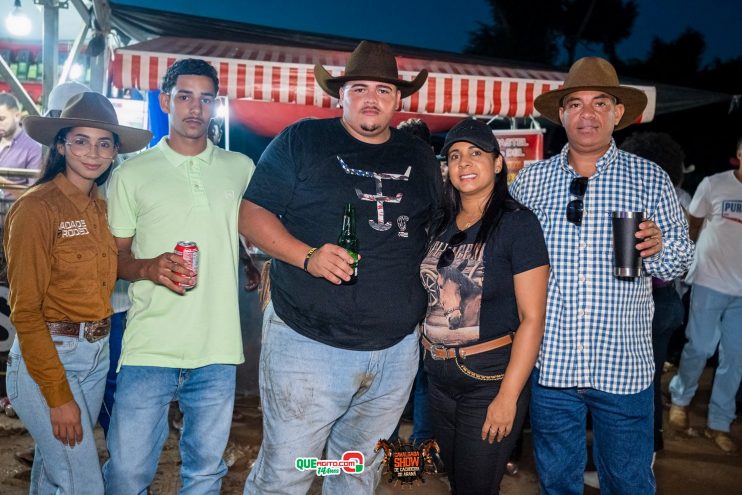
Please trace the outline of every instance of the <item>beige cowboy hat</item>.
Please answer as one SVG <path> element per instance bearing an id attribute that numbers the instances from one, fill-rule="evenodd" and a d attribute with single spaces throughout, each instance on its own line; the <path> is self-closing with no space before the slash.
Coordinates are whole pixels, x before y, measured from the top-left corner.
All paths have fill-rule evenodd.
<path id="1" fill-rule="evenodd" d="M 362 41 L 352 53 L 346 65 L 343 76 L 334 77 L 320 64 L 315 65 L 314 70 L 315 78 L 318 84 L 326 93 L 335 98 L 339 98 L 339 90 L 347 81 L 360 80 L 378 81 L 393 84 L 400 90 L 402 98 L 409 96 L 419 90 L 426 81 L 428 74 L 427 70 L 422 70 L 411 82 L 399 78 L 396 60 L 389 46 L 385 44 L 367 41 Z"/>
<path id="2" fill-rule="evenodd" d="M 41 144 L 50 145 L 61 129 L 75 127 L 89 127 L 107 130 L 117 135 L 119 139 L 119 153 L 129 153 L 144 148 L 152 138 L 151 131 L 119 125 L 116 113 L 112 104 L 105 96 L 95 92 L 84 92 L 68 100 L 59 118 L 34 116 L 27 117 L 23 122 L 23 126 L 29 136 Z"/>
<path id="3" fill-rule="evenodd" d="M 569 94 L 579 91 L 601 91 L 613 96 L 625 107 L 624 115 L 616 126 L 616 130 L 623 129 L 635 121 L 643 112 L 647 104 L 647 95 L 639 89 L 620 85 L 615 68 L 605 59 L 598 57 L 585 57 L 576 61 L 571 67 L 561 88 L 543 93 L 534 100 L 534 107 L 546 118 L 561 125 L 559 111 L 563 98 Z"/>

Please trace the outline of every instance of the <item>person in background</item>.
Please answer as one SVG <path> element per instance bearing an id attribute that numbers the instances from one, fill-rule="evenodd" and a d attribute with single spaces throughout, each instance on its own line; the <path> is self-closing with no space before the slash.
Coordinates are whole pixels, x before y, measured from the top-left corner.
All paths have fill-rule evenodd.
<path id="1" fill-rule="evenodd" d="M 111 310 L 110 298 L 116 277 L 116 248 L 106 221 L 106 206 L 96 187 L 105 181 L 117 152 L 131 152 L 144 147 L 152 136 L 148 131 L 120 126 L 112 104 L 101 94 L 87 92 L 72 98 L 58 118 L 28 117 L 25 124 L 30 137 L 50 148 L 38 183 L 14 203 L 6 219 L 3 242 L 8 264 L 11 317 L 17 333 L 8 360 L 7 391 L 14 408 L 36 443 L 31 479 L 32 493 L 102 494 L 103 483 L 93 429 L 100 410 L 108 367 L 108 338 Z"/>
<path id="2" fill-rule="evenodd" d="M 549 261 L 541 227 L 535 215 L 512 199 L 507 188 L 507 167 L 493 132 L 483 121 L 467 119 L 454 126 L 447 135 L 441 153 L 447 157 L 449 177 L 444 190 L 444 215 L 431 232 L 431 245 L 421 266 L 421 277 L 428 292 L 428 309 L 422 339 L 425 369 L 429 378 L 429 398 L 435 434 L 454 494 L 497 494 L 511 453 L 524 422 L 529 400 L 528 380 L 536 360 L 544 329 Z"/>
<path id="3" fill-rule="evenodd" d="M 730 426 L 735 417 L 736 397 L 742 377 L 742 264 L 739 259 L 739 251 L 742 244 L 742 167 L 704 178 L 698 187 L 688 210 L 690 221 L 690 237 L 698 242 L 697 252 L 686 282 L 692 284 L 689 320 L 686 330 L 687 341 L 683 349 L 677 373 L 672 379 L 669 386 L 672 403 L 669 415 L 670 425 L 683 430 L 689 428 L 688 407 L 698 388 L 698 382 L 707 361 L 719 347 L 719 362 L 715 375 L 708 409 L 707 424 L 704 434 L 721 450 L 727 453 L 739 452 L 739 446 L 730 435 Z M 742 137 L 737 141 L 736 156 L 742 161 Z"/>
<path id="4" fill-rule="evenodd" d="M 85 92 L 92 92 L 92 89 L 81 83 L 74 81 L 69 81 L 56 85 L 49 94 L 45 116 L 48 117 L 59 117 L 67 102 L 73 97 Z"/>
<path id="5" fill-rule="evenodd" d="M 37 170 L 41 168 L 42 160 L 42 146 L 27 135 L 21 124 L 21 110 L 19 102 L 11 93 L 0 93 L 0 168 L 12 168 L 30 170 Z M 35 179 L 30 177 L 16 178 L 0 176 L 0 185 L 22 185 L 27 186 L 34 183 Z M 20 192 L 9 189 L 0 189 L 0 195 L 6 198 L 14 199 L 20 196 Z"/>
<path id="6" fill-rule="evenodd" d="M 108 221 L 118 248 L 118 277 L 133 282 L 130 288 L 131 302 L 119 366 L 115 404 L 107 437 L 110 458 L 103 468 L 107 495 L 145 494 L 155 475 L 161 451 L 169 432 L 167 417 L 171 401 L 177 400 L 184 417 L 180 444 L 182 492 L 187 493 L 218 493 L 227 468 L 222 458 L 230 431 L 235 390 L 236 366 L 244 360 L 238 305 L 238 268 L 239 242 L 237 226 L 240 201 L 255 168 L 248 157 L 216 147 L 207 138 L 208 123 L 214 114 L 219 82 L 216 70 L 204 60 L 186 58 L 171 64 L 163 78 L 159 100 L 161 109 L 168 114 L 169 132 L 156 146 L 126 161 L 112 173 L 108 189 L 109 207 Z M 196 241 L 199 250 L 197 271 L 182 257 L 172 252 L 179 241 Z"/>
<path id="7" fill-rule="evenodd" d="M 654 494 L 656 486 L 652 469 L 653 445 L 653 382 L 654 365 L 651 335 L 653 304 L 650 278 L 620 279 L 613 276 L 613 263 L 611 211 L 645 211 L 648 219 L 639 224 L 637 249 L 642 259 L 643 273 L 670 281 L 685 272 L 693 255 L 693 243 L 688 239 L 687 221 L 667 174 L 650 161 L 617 149 L 613 137 L 614 130 L 626 128 L 642 114 L 648 99 L 640 89 L 620 85 L 614 66 L 600 57 L 587 57 L 574 62 L 561 88 L 543 93 L 533 102 L 537 110 L 546 118 L 564 127 L 568 141 L 560 154 L 527 167 L 518 174 L 510 189 L 514 198 L 533 211 L 541 221 L 551 263 L 544 339 L 532 378 L 530 415 L 540 488 L 543 495 L 583 493 L 586 458 L 586 424 L 588 411 L 592 417 L 593 453 L 602 492 L 638 495 Z"/>
<path id="8" fill-rule="evenodd" d="M 411 401 L 412 401 L 412 410 L 413 428 L 412 433 L 408 441 L 413 444 L 420 444 L 425 441 L 433 438 L 428 399 L 428 380 L 422 362 L 423 356 L 421 352 L 420 357 L 420 362 L 413 386 Z M 415 118 L 411 118 L 399 123 L 397 129 L 417 137 L 422 140 L 432 148 L 431 138 L 431 134 L 427 125 L 423 120 Z M 389 440 L 395 440 L 398 436 L 399 424 Z M 443 466 L 436 466 L 440 470 Z"/>
<path id="9" fill-rule="evenodd" d="M 664 364 L 667 357 L 669 343 L 674 331 L 682 325 L 685 311 L 680 295 L 676 289 L 674 281 L 652 277 L 652 293 L 655 309 L 652 321 L 652 343 L 655 367 L 653 384 L 654 390 L 654 450 L 655 454 L 664 448 L 663 435 L 663 417 L 664 405 L 661 382 Z M 622 143 L 621 149 L 655 163 L 665 171 L 677 192 L 683 179 L 685 155 L 680 145 L 668 134 L 653 132 L 639 132 L 632 135 Z"/>

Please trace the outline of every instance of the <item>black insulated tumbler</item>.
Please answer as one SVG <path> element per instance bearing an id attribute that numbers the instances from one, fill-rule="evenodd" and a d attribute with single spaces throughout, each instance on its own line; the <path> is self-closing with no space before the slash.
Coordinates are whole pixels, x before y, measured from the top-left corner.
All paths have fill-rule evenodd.
<path id="1" fill-rule="evenodd" d="M 636 238 L 634 234 L 639 230 L 639 225 L 645 220 L 645 213 L 640 211 L 613 211 L 612 216 L 614 260 L 613 276 L 624 278 L 633 278 L 642 276 L 642 261 L 636 245 L 642 241 Z"/>

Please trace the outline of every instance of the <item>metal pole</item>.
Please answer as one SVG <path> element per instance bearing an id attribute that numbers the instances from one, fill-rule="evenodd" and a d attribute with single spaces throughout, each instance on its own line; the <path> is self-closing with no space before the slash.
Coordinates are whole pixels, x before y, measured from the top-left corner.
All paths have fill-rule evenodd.
<path id="1" fill-rule="evenodd" d="M 90 88 L 94 91 L 98 92 L 104 95 L 107 95 L 106 80 L 107 60 L 108 50 L 107 48 L 98 56 L 90 58 L 90 68 L 91 72 L 90 81 Z"/>
<path id="2" fill-rule="evenodd" d="M 64 64 L 57 84 L 61 84 L 67 81 L 74 61 L 79 54 L 81 46 L 87 35 L 88 29 L 89 29 L 87 24 L 82 28 L 80 33 L 74 41 L 67 58 Z"/>
<path id="3" fill-rule="evenodd" d="M 46 108 L 50 92 L 53 88 L 56 82 L 58 63 L 58 33 L 59 15 L 57 2 L 54 0 L 45 0 L 44 4 L 43 31 L 43 65 L 44 69 L 43 78 L 43 93 L 42 106 Z"/>
<path id="4" fill-rule="evenodd" d="M 78 12 L 82 20 L 88 25 L 90 24 L 90 17 L 89 8 L 84 4 L 83 0 L 71 0 L 71 2 L 75 8 Z"/>
<path id="5" fill-rule="evenodd" d="M 105 95 L 108 93 L 107 89 L 107 74 L 110 57 L 108 50 L 108 38 L 111 28 L 111 7 L 108 0 L 93 0 L 93 11 L 101 32 L 95 34 L 103 36 L 104 44 L 104 48 L 101 54 L 91 59 L 91 78 L 90 82 L 92 90 L 100 92 Z"/>
<path id="6" fill-rule="evenodd" d="M 229 98 L 225 96 L 224 98 L 225 112 L 224 122 L 225 142 L 225 148 L 228 152 L 230 149 L 230 109 Z"/>

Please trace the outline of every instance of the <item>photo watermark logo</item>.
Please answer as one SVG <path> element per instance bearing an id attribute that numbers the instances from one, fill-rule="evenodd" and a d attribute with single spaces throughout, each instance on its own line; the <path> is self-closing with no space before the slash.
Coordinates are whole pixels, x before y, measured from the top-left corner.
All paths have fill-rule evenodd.
<path id="1" fill-rule="evenodd" d="M 323 459 L 319 459 L 315 457 L 302 457 L 296 458 L 295 465 L 296 469 L 300 471 L 311 470 L 315 471 L 317 476 L 329 476 L 338 475 L 342 472 L 353 474 L 358 474 L 363 472 L 364 468 L 364 457 L 362 453 L 357 451 L 346 451 L 340 460 Z"/>

